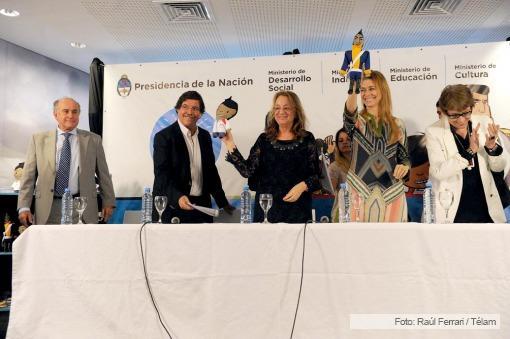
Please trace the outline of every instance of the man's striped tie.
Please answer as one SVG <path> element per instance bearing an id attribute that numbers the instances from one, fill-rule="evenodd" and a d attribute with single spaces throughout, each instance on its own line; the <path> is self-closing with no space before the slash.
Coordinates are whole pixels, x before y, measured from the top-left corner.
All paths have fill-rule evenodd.
<path id="1" fill-rule="evenodd" d="M 71 133 L 64 133 L 65 140 L 64 140 L 60 156 L 59 166 L 56 174 L 55 187 L 55 195 L 62 196 L 64 192 L 65 188 L 69 188 L 69 179 L 71 159 L 71 150 L 70 139 Z"/>

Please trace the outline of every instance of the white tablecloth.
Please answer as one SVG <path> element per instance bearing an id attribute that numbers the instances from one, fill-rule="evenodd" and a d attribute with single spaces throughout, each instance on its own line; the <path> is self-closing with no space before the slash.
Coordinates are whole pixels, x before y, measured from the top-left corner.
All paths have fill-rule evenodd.
<path id="1" fill-rule="evenodd" d="M 510 338 L 510 225 L 425 225 L 411 224 L 311 224 L 307 232 L 304 284 L 294 338 L 308 339 L 351 338 L 359 339 L 450 338 Z M 301 264 L 303 225 L 271 224 L 209 224 L 205 225 L 148 225 L 144 230 L 148 274 L 161 316 L 175 339 L 231 338 L 236 339 L 289 338 L 298 294 Z M 8 338 L 167 338 L 151 303 L 144 277 L 139 244 L 139 225 L 73 225 L 69 226 L 32 226 L 14 243 L 13 264 L 13 295 L 8 334 Z M 421 313 L 444 314 L 500 314 L 500 330 L 351 330 L 349 324 L 350 314 L 368 314 Z"/>

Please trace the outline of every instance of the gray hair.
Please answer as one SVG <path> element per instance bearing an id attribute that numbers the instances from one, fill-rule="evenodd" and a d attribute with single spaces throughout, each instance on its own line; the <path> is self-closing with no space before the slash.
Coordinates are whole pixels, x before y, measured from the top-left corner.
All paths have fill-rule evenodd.
<path id="1" fill-rule="evenodd" d="M 69 97 L 63 97 L 54 101 L 53 106 L 53 112 L 56 112 L 60 101 L 65 100 L 71 100 L 77 104 L 78 108 L 78 112 L 81 112 L 81 107 L 79 103 L 73 98 Z"/>

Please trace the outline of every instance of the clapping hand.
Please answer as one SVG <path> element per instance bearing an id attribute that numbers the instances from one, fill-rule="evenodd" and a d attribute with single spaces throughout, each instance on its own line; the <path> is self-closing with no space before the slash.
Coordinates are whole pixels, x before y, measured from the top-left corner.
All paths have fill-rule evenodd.
<path id="1" fill-rule="evenodd" d="M 494 149 L 496 147 L 497 137 L 499 130 L 499 125 L 497 125 L 493 123 L 489 123 L 488 126 L 486 137 L 485 146 L 486 147 L 490 150 Z"/>
<path id="2" fill-rule="evenodd" d="M 478 123 L 476 127 L 472 130 L 472 132 L 470 136 L 470 145 L 469 147 L 473 153 L 477 153 L 479 149 L 479 136 L 478 131 L 480 127 L 480 123 Z"/>

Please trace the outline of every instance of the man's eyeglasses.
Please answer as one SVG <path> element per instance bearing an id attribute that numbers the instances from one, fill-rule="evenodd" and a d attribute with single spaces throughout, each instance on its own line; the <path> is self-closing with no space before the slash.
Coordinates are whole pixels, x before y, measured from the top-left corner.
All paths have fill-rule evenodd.
<path id="1" fill-rule="evenodd" d="M 469 111 L 461 113 L 446 114 L 449 120 L 456 120 L 460 118 L 461 117 L 465 117 L 463 118 L 469 119 L 472 113 L 472 110 L 469 110 Z"/>
<path id="2" fill-rule="evenodd" d="M 195 113 L 198 112 L 200 112 L 200 107 L 194 106 L 189 106 L 185 104 L 182 104 L 181 107 L 183 110 L 189 110 Z"/>

